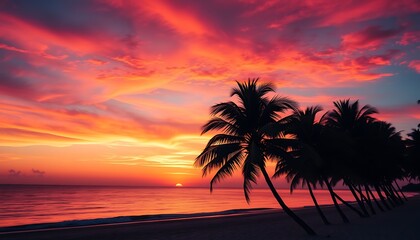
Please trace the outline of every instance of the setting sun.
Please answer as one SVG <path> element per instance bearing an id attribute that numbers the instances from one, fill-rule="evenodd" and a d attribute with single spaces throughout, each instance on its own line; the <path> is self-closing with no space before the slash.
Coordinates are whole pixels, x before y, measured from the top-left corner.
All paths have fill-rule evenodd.
<path id="1" fill-rule="evenodd" d="M 184 186 L 180 183 L 178 183 L 174 186 L 177 187 L 182 187 Z"/>

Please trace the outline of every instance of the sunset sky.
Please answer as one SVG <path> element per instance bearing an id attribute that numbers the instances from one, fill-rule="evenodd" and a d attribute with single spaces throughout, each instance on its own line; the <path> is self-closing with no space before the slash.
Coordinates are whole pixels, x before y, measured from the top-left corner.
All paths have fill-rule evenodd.
<path id="1" fill-rule="evenodd" d="M 378 119 L 392 122 L 404 136 L 420 122 L 420 57 L 420 4 L 418 0 L 361 1 L 268 1 L 245 0 L 227 1 L 222 0 L 202 1 L 191 0 L 165 1 L 73 1 L 34 1 L 2 0 L 0 7 L 0 183 L 79 184 L 111 184 L 115 185 L 172 186 L 179 182 L 186 186 L 208 186 L 209 178 L 201 178 L 201 170 L 193 168 L 193 162 L 212 134 L 200 135 L 200 128 L 209 118 L 209 108 L 213 104 L 229 100 L 229 92 L 236 82 L 256 77 L 275 83 L 277 94 L 297 100 L 301 107 L 321 105 L 330 110 L 333 101 L 350 98 L 377 107 L 380 112 Z M 241 179 L 236 177 L 226 182 L 233 185 Z"/>

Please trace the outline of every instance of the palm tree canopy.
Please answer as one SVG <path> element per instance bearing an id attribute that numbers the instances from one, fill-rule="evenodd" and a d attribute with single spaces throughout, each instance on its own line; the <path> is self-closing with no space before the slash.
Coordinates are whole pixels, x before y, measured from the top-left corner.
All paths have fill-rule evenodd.
<path id="1" fill-rule="evenodd" d="M 335 109 L 327 113 L 327 114 L 323 121 L 327 127 L 336 132 L 336 134 L 341 134 L 343 139 L 346 139 L 346 144 L 341 140 L 341 149 L 346 151 L 341 151 L 341 154 L 335 155 L 336 159 L 332 162 L 331 162 L 334 167 L 334 172 L 339 172 L 344 179 L 349 178 L 356 180 L 360 179 L 358 173 L 361 168 L 361 159 L 363 145 L 359 144 L 364 136 L 363 127 L 367 124 L 375 121 L 372 115 L 379 112 L 376 109 L 368 105 L 364 105 L 360 109 L 358 101 L 352 102 L 348 99 L 334 102 Z M 338 178 L 333 181 L 338 181 Z M 333 138 L 337 138 L 334 135 Z"/>
<path id="2" fill-rule="evenodd" d="M 322 160 L 316 150 L 319 140 L 322 127 L 316 120 L 316 114 L 323 110 L 319 105 L 314 107 L 309 107 L 304 110 L 294 110 L 293 114 L 285 118 L 285 121 L 289 123 L 285 133 L 295 136 L 298 141 L 299 145 L 298 151 L 292 152 L 295 154 L 294 158 L 287 158 L 283 159 L 277 163 L 274 177 L 277 177 L 281 175 L 286 175 L 287 181 L 291 183 L 290 188 L 291 193 L 302 181 L 302 186 L 308 181 L 315 185 L 320 175 L 319 169 L 321 168 L 323 164 Z"/>
<path id="3" fill-rule="evenodd" d="M 378 113 L 377 109 L 368 105 L 364 105 L 360 110 L 359 108 L 359 104 L 358 100 L 352 103 L 351 104 L 349 99 L 346 100 L 342 100 L 334 102 L 335 109 L 327 114 L 326 123 L 327 125 L 341 129 L 345 131 L 351 131 L 358 126 L 374 119 L 371 115 L 377 113 Z"/>
<path id="4" fill-rule="evenodd" d="M 312 106 L 314 107 L 309 107 L 304 110 L 295 110 L 292 115 L 286 118 L 289 122 L 290 127 L 290 131 L 288 133 L 294 134 L 297 138 L 303 142 L 307 143 L 311 143 L 316 142 L 319 135 L 319 131 L 321 126 L 316 120 L 316 115 L 323 110 L 321 106 Z"/>
<path id="5" fill-rule="evenodd" d="M 231 97 L 237 97 L 236 101 L 231 101 L 215 104 L 211 109 L 212 118 L 202 127 L 202 134 L 212 131 L 220 132 L 211 138 L 201 154 L 195 159 L 195 166 L 202 167 L 203 177 L 213 171 L 217 171 L 216 172 L 210 183 L 210 192 L 213 188 L 213 185 L 224 178 L 232 175 L 235 170 L 241 167 L 244 180 L 243 187 L 246 200 L 249 202 L 249 194 L 252 183 L 256 183 L 261 168 L 265 168 L 266 160 L 271 160 L 290 157 L 289 149 L 293 146 L 295 140 L 283 138 L 281 128 L 278 123 L 280 119 L 278 114 L 290 109 L 294 109 L 298 106 L 295 102 L 289 99 L 276 96 L 269 98 L 268 93 L 274 92 L 274 86 L 269 83 L 258 84 L 258 79 L 249 79 L 244 83 L 237 82 L 237 87 L 232 90 Z"/>
<path id="6" fill-rule="evenodd" d="M 364 125 L 357 143 L 357 149 L 359 153 L 358 158 L 353 161 L 357 166 L 358 175 L 362 178 L 362 181 L 372 184 L 389 181 L 390 179 L 401 178 L 403 174 L 402 167 L 404 160 L 404 154 L 405 147 L 400 134 L 391 124 L 383 121 L 374 121 Z"/>

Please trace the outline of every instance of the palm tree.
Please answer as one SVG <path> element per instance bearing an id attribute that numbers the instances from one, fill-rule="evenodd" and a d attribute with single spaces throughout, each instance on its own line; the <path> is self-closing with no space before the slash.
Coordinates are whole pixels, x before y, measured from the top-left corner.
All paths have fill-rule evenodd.
<path id="1" fill-rule="evenodd" d="M 289 128 L 286 132 L 295 136 L 298 140 L 301 146 L 298 156 L 295 158 L 287 158 L 278 162 L 274 176 L 275 177 L 285 174 L 288 181 L 291 182 L 290 188 L 291 194 L 294 188 L 302 181 L 302 186 L 307 185 L 310 195 L 319 214 L 324 224 L 328 225 L 330 224 L 321 209 L 312 190 L 312 185 L 314 188 L 319 181 L 322 187 L 323 181 L 321 177 L 320 169 L 323 163 L 317 154 L 315 148 L 319 138 L 321 127 L 319 123 L 315 121 L 316 114 L 322 111 L 322 107 L 318 106 L 306 108 L 306 111 L 299 110 L 295 110 L 291 116 L 285 118 L 289 123 Z"/>
<path id="2" fill-rule="evenodd" d="M 214 117 L 204 125 L 202 134 L 213 130 L 221 132 L 211 138 L 201 154 L 196 158 L 195 165 L 201 167 L 203 172 L 203 176 L 208 175 L 212 170 L 217 170 L 210 183 L 210 192 L 213 188 L 213 185 L 226 177 L 231 176 L 236 169 L 241 168 L 244 180 L 243 185 L 244 193 L 246 201 L 250 201 L 249 194 L 252 187 L 252 183 L 256 183 L 261 172 L 272 193 L 284 211 L 310 235 L 317 235 L 314 231 L 286 205 L 276 190 L 266 170 L 266 162 L 292 157 L 289 152 L 296 140 L 285 138 L 282 130 L 283 126 L 277 123 L 279 116 L 278 114 L 287 110 L 296 108 L 296 103 L 286 98 L 274 97 L 268 99 L 267 94 L 274 91 L 274 86 L 271 84 L 258 84 L 258 79 L 248 79 L 247 83 L 241 83 L 237 82 L 238 87 L 233 89 L 231 95 L 238 98 L 236 102 L 232 101 L 220 103 L 212 106 L 211 113 Z"/>
<path id="3" fill-rule="evenodd" d="M 343 174 L 342 162 L 347 162 L 348 156 L 352 155 L 351 148 L 347 147 L 351 144 L 347 135 L 331 127 L 323 125 L 321 125 L 320 135 L 316 147 L 316 152 L 323 163 L 320 169 L 320 175 L 322 179 L 321 183 L 325 183 L 330 194 L 332 200 L 337 211 L 342 218 L 343 222 L 348 223 L 349 221 L 336 200 L 340 201 L 348 207 L 360 215 L 360 212 L 341 198 L 338 194 L 334 192 L 333 188 Z M 320 121 L 325 123 L 325 114 Z M 337 159 L 341 159 L 343 161 L 337 161 Z"/>
<path id="4" fill-rule="evenodd" d="M 342 131 L 352 139 L 354 154 L 344 166 L 345 170 L 341 180 L 348 186 L 359 206 L 363 210 L 364 215 L 369 216 L 369 215 L 363 203 L 356 193 L 354 184 L 361 183 L 360 173 L 360 166 L 364 166 L 362 161 L 361 163 L 360 152 L 358 152 L 360 145 L 357 144 L 359 139 L 358 139 L 361 127 L 370 122 L 375 120 L 371 115 L 378 112 L 376 109 L 368 105 L 366 105 L 359 109 L 359 102 L 357 101 L 350 103 L 349 99 L 336 102 L 334 102 L 335 109 L 328 113 L 326 120 L 327 125 Z"/>
<path id="5" fill-rule="evenodd" d="M 359 154 L 360 160 L 363 164 L 360 168 L 359 175 L 367 185 L 380 186 L 384 189 L 384 192 L 390 194 L 390 196 L 396 204 L 403 203 L 402 198 L 394 188 L 392 183 L 397 179 L 402 179 L 404 175 L 402 168 L 404 160 L 404 153 L 405 147 L 400 134 L 390 123 L 379 121 L 374 121 L 366 124 L 362 127 L 359 136 L 358 141 L 360 156 Z"/>

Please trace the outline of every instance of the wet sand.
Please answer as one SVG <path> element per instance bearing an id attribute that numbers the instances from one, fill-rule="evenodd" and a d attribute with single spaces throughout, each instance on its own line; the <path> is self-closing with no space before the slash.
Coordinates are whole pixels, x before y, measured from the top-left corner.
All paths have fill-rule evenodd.
<path id="1" fill-rule="evenodd" d="M 15 239 L 28 240 L 35 239 L 39 240 L 56 239 L 60 240 L 75 239 L 100 239 L 104 240 L 119 239 L 129 240 L 134 239 L 197 239 L 201 240 L 214 239 L 220 240 L 249 239 L 255 240 L 260 239 L 420 239 L 420 227 L 418 220 L 420 213 L 420 196 L 415 196 L 403 205 L 396 208 L 391 211 L 381 212 L 377 209 L 377 214 L 367 218 L 361 218 L 343 206 L 343 208 L 352 223 L 348 224 L 343 224 L 334 208 L 329 206 L 323 207 L 325 214 L 333 225 L 324 226 L 314 207 L 297 209 L 296 213 L 306 221 L 319 235 L 311 238 L 291 219 L 281 211 L 275 210 L 264 210 L 245 214 L 224 216 L 203 217 L 188 219 L 154 221 L 146 222 L 137 222 L 57 229 L 28 231 L 9 233 L 0 233 L 0 239 L 7 240 Z"/>

